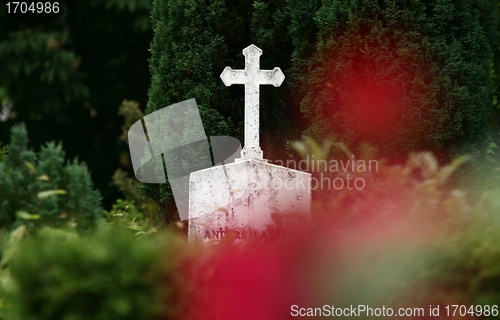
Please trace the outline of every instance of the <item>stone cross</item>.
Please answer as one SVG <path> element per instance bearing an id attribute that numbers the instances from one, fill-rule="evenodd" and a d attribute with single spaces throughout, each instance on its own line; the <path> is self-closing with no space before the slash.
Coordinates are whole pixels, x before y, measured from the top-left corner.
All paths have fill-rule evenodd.
<path id="1" fill-rule="evenodd" d="M 244 134 L 244 146 L 241 153 L 241 160 L 250 159 L 263 159 L 263 153 L 259 144 L 259 85 L 273 85 L 278 88 L 285 79 L 285 77 L 280 68 L 276 67 L 272 70 L 260 70 L 260 57 L 264 51 L 252 44 L 243 50 L 243 54 L 245 57 L 245 70 L 234 70 L 227 66 L 223 71 L 220 76 L 226 86 L 230 86 L 234 84 L 241 84 L 245 85 L 245 115 L 244 119 L 245 123 Z"/>

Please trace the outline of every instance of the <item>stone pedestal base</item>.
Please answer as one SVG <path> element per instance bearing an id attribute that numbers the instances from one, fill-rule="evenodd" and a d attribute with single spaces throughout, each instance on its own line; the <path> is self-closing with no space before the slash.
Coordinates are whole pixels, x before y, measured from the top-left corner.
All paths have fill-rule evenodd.
<path id="1" fill-rule="evenodd" d="M 251 159 L 209 168 L 191 173 L 189 184 L 189 228 L 188 235 L 189 241 L 197 240 L 206 241 L 221 239 L 231 231 L 240 239 L 251 236 L 267 236 L 263 232 L 268 225 L 272 224 L 271 215 L 297 212 L 306 213 L 310 211 L 311 194 L 310 189 L 311 174 L 275 165 L 262 161 Z"/>

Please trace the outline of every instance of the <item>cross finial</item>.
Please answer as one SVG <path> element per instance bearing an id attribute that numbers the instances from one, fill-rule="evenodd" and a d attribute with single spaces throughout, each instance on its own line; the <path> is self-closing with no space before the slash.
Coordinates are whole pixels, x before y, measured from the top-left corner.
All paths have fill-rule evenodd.
<path id="1" fill-rule="evenodd" d="M 263 153 L 259 144 L 259 85 L 272 85 L 279 88 L 285 77 L 280 68 L 277 67 L 272 70 L 260 70 L 260 57 L 264 51 L 252 44 L 243 50 L 243 54 L 245 57 L 245 70 L 234 70 L 227 66 L 223 71 L 220 76 L 226 86 L 230 86 L 234 84 L 240 84 L 245 85 L 245 111 L 244 146 L 241 153 L 241 159 L 263 159 Z"/>

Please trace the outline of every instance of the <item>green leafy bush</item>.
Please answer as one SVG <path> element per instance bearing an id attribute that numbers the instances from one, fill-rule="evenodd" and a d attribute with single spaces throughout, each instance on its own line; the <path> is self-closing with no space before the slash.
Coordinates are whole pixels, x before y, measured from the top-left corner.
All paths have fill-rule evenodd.
<path id="1" fill-rule="evenodd" d="M 118 222 L 123 223 L 140 234 L 146 229 L 153 229 L 153 225 L 160 226 L 164 224 L 163 217 L 159 212 L 159 206 L 153 201 L 147 201 L 140 183 L 135 177 L 130 177 L 129 173 L 132 166 L 128 152 L 120 156 L 120 161 L 123 167 L 130 169 L 126 171 L 119 167 L 114 173 L 111 182 L 123 195 L 124 199 L 118 199 L 113 205 L 111 211 L 106 213 L 108 221 L 114 223 Z M 128 130 L 135 122 L 145 117 L 137 101 L 125 100 L 120 105 L 118 114 L 123 117 L 123 123 L 121 129 L 122 133 L 119 139 L 128 145 Z M 137 225 L 138 220 L 139 221 L 148 225 L 145 229 Z"/>
<path id="2" fill-rule="evenodd" d="M 462 304 L 467 305 L 496 305 L 500 295 L 500 252 L 498 248 L 500 219 L 500 190 L 491 188 L 473 196 L 461 190 L 464 186 L 453 182 L 452 176 L 460 171 L 465 158 L 458 158 L 447 165 L 440 165 L 432 153 L 411 153 L 404 165 L 389 164 L 382 159 L 377 160 L 376 170 L 365 172 L 329 172 L 325 170 L 312 171 L 312 176 L 320 181 L 325 178 L 346 180 L 349 174 L 352 180 L 362 177 L 365 187 L 361 190 L 343 188 L 339 190 L 316 190 L 312 210 L 312 217 L 319 220 L 312 229 L 323 228 L 339 237 L 343 235 L 347 240 L 343 247 L 348 257 L 332 254 L 333 261 L 320 260 L 322 270 L 332 270 L 340 260 L 346 263 L 347 259 L 358 259 L 358 268 L 341 275 L 345 285 L 335 287 L 343 298 L 353 305 L 364 303 L 376 305 L 417 306 Z M 376 158 L 373 148 L 361 147 L 356 154 L 351 153 L 342 143 L 326 141 L 321 145 L 308 137 L 293 144 L 299 154 L 310 161 L 327 160 L 349 160 L 368 161 Z M 328 283 L 329 273 L 320 277 L 322 283 Z M 281 219 L 281 223 L 294 226 L 291 217 L 288 221 Z M 323 257 L 328 257 L 329 253 L 321 252 Z"/>
<path id="3" fill-rule="evenodd" d="M 13 127 L 11 134 L 11 139 L 5 161 L 0 166 L 0 227 L 9 228 L 15 225 L 24 224 L 32 228 L 40 225 L 65 226 L 75 227 L 79 230 L 92 228 L 102 216 L 101 201 L 99 192 L 93 188 L 89 173 L 86 166 L 75 161 L 65 162 L 65 154 L 60 144 L 48 143 L 42 147 L 38 154 L 28 148 L 28 138 L 27 131 L 24 125 L 18 125 Z"/>
<path id="4" fill-rule="evenodd" d="M 3 254 L 3 269 L 0 274 L 0 316 L 9 319 L 174 319 L 205 319 L 216 314 L 221 319 L 233 319 L 244 313 L 248 305 L 256 306 L 249 315 L 260 314 L 262 320 L 274 312 L 283 312 L 263 302 L 279 293 L 280 298 L 271 304 L 282 303 L 288 307 L 302 297 L 311 298 L 311 292 L 319 296 L 315 304 L 356 305 L 360 304 L 415 307 L 441 304 L 492 305 L 498 302 L 500 278 L 498 239 L 499 190 L 489 190 L 474 203 L 448 181 L 464 160 L 460 159 L 441 167 L 429 152 L 409 155 L 406 165 L 392 165 L 380 159 L 377 169 L 371 172 L 354 172 L 332 173 L 343 179 L 347 173 L 366 180 L 365 190 L 325 190 L 323 201 L 314 201 L 312 219 L 281 220 L 282 226 L 305 232 L 290 240 L 293 245 L 262 240 L 234 246 L 228 241 L 203 246 L 187 245 L 173 234 L 152 232 L 148 218 L 132 200 L 118 200 L 107 215 L 108 225 L 82 237 L 73 231 L 43 228 L 20 242 L 9 243 Z M 294 144 L 299 153 L 313 155 L 316 160 L 339 158 L 343 152 L 349 160 L 354 156 L 341 143 L 326 142 L 322 145 L 308 138 Z M 361 160 L 374 159 L 372 149 L 366 147 L 355 158 Z M 23 237 L 27 230 L 20 227 L 11 233 L 11 238 Z M 298 294 L 288 301 L 290 292 Z M 265 292 L 257 296 L 251 292 Z M 154 236 L 142 237 L 149 232 Z"/>
<path id="5" fill-rule="evenodd" d="M 120 229 L 125 229 L 129 230 L 137 237 L 141 237 L 157 233 L 156 222 L 156 205 L 153 203 L 144 203 L 139 206 L 132 200 L 117 199 L 117 200 L 110 211 L 105 213 L 106 219 L 110 226 Z"/>
<path id="6" fill-rule="evenodd" d="M 172 238 L 156 238 L 156 243 L 144 239 L 138 240 L 126 233 L 107 228 L 100 229 L 95 233 L 80 238 L 74 234 L 70 235 L 59 230 L 45 228 L 32 237 L 27 238 L 20 243 L 9 262 L 11 277 L 11 284 L 7 289 L 7 311 L 10 319 L 36 320 L 70 319 L 74 320 L 87 319 L 117 320 L 122 319 L 153 319 L 161 314 L 167 317 L 174 313 L 173 309 L 164 310 L 163 306 L 168 297 L 173 291 L 174 277 L 167 277 L 169 269 L 175 266 L 176 259 L 167 260 L 163 257 L 172 255 L 177 242 Z"/>
<path id="7" fill-rule="evenodd" d="M 463 190 L 463 186 L 454 183 L 452 177 L 458 173 L 461 166 L 469 159 L 461 156 L 447 165 L 440 165 L 435 156 L 429 152 L 410 153 L 404 164 L 391 164 L 385 159 L 378 157 L 375 148 L 368 145 L 362 145 L 355 152 L 351 152 L 342 142 L 325 141 L 321 144 L 306 136 L 302 141 L 294 142 L 293 146 L 308 163 L 308 168 L 312 168 L 312 191 L 316 201 L 313 201 L 313 217 L 343 223 L 370 221 L 374 219 L 387 219 L 392 222 L 404 219 L 408 224 L 417 223 L 436 227 L 453 232 L 464 227 L 472 215 L 467 193 Z M 319 166 L 320 162 L 328 165 Z"/>
<path id="8" fill-rule="evenodd" d="M 433 280 L 435 284 L 439 284 L 444 288 L 453 288 L 453 294 L 458 297 L 460 293 L 467 295 L 472 304 L 496 305 L 500 296 L 500 249 L 498 245 L 500 238 L 500 218 L 498 214 L 500 210 L 500 189 L 496 188 L 483 192 L 473 207 L 474 215 L 469 229 L 465 232 L 457 234 L 446 242 L 441 253 L 440 266 L 436 268 Z"/>

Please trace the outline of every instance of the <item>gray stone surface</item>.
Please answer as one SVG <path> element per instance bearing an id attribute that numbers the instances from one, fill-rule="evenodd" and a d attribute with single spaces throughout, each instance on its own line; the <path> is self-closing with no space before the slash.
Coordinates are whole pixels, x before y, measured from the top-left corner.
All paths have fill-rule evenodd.
<path id="1" fill-rule="evenodd" d="M 225 165 L 210 168 L 191 173 L 189 189 L 191 194 L 189 205 L 190 219 L 188 235 L 189 240 L 200 240 L 205 241 L 222 239 L 228 232 L 234 231 L 238 239 L 256 236 L 262 237 L 266 226 L 272 225 L 272 214 L 301 213 L 309 213 L 311 196 L 310 189 L 310 174 L 267 163 L 268 162 L 251 159 Z M 257 231 L 257 234 L 249 234 L 249 230 Z"/>

